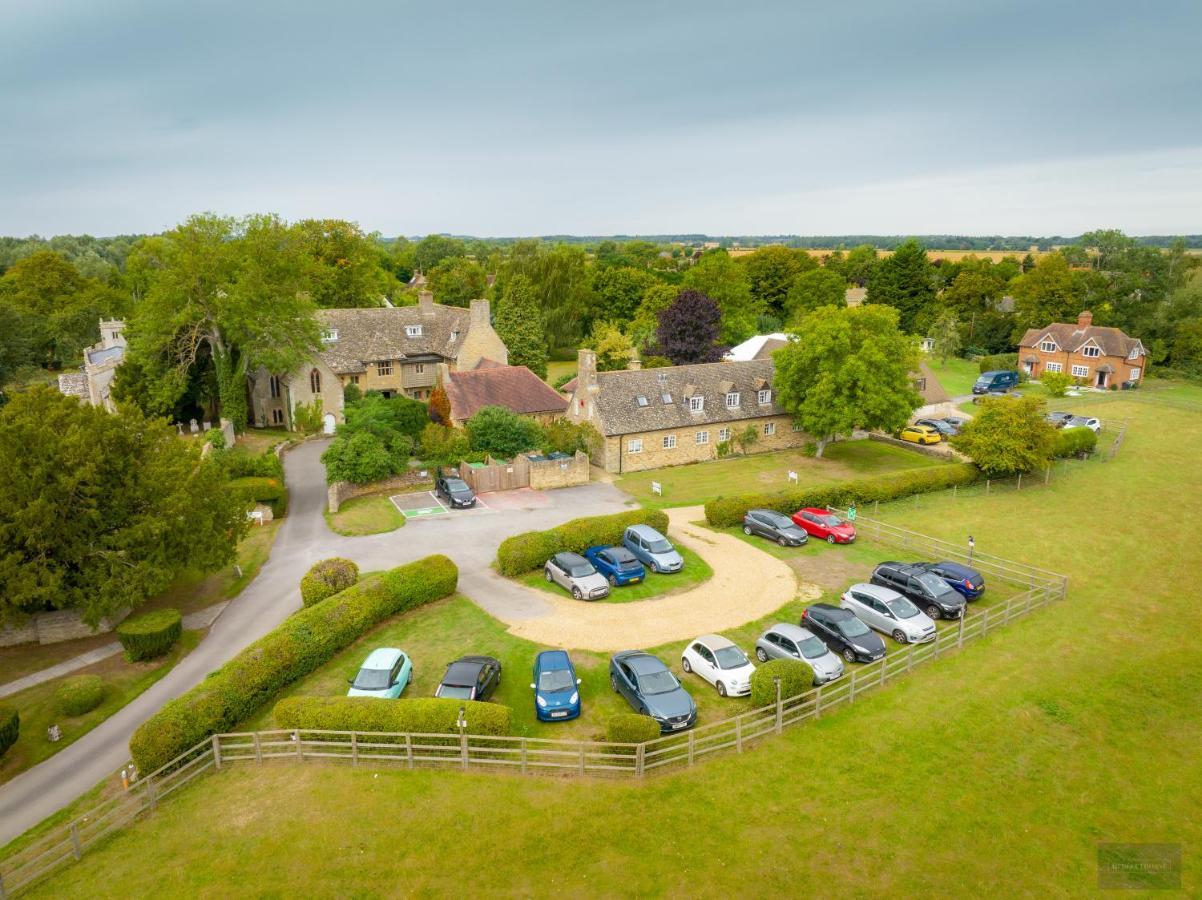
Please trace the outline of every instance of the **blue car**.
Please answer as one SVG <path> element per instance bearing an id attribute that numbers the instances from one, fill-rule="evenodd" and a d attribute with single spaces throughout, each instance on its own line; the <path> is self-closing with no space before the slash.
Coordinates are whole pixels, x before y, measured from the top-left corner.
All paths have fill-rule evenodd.
<path id="1" fill-rule="evenodd" d="M 983 576 L 976 570 L 958 563 L 943 561 L 932 563 L 915 563 L 914 566 L 930 572 L 941 578 L 967 600 L 973 600 L 979 598 L 985 590 L 985 582 Z"/>
<path id="2" fill-rule="evenodd" d="M 645 579 L 645 570 L 641 562 L 626 548 L 622 546 L 607 547 L 603 546 L 593 546 L 585 550 L 584 556 L 592 563 L 599 573 L 606 577 L 612 587 L 640 583 Z"/>
<path id="3" fill-rule="evenodd" d="M 536 716 L 541 721 L 557 721 L 574 719 L 580 715 L 581 709 L 579 690 L 580 680 L 576 675 L 573 665 L 567 652 L 562 650 L 552 650 L 539 653 L 535 661 L 531 686 L 534 691 Z"/>
<path id="4" fill-rule="evenodd" d="M 378 648 L 369 655 L 355 677 L 347 681 L 352 685 L 347 695 L 351 697 L 358 696 L 388 698 L 394 699 L 399 697 L 412 678 L 412 664 L 407 654 L 397 648 Z"/>

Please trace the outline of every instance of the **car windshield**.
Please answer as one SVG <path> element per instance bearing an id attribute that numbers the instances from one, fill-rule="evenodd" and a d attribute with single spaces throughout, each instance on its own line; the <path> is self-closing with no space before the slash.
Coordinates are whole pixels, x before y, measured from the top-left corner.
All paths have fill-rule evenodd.
<path id="1" fill-rule="evenodd" d="M 555 670 L 541 672 L 538 683 L 539 691 L 551 693 L 563 692 L 572 689 L 575 683 L 569 670 Z"/>
<path id="2" fill-rule="evenodd" d="M 824 655 L 828 652 L 826 646 L 817 638 L 812 636 L 803 640 L 799 643 L 799 647 L 802 654 L 805 658 L 810 659 L 818 658 Z"/>
<path id="3" fill-rule="evenodd" d="M 456 492 L 467 492 L 471 490 L 464 480 L 454 478 L 446 479 L 446 484 L 449 491 Z"/>
<path id="4" fill-rule="evenodd" d="M 891 612 L 900 619 L 906 619 L 911 618 L 918 614 L 919 610 L 916 606 L 904 597 L 899 596 L 888 600 L 887 599 L 886 603 Z"/>
<path id="5" fill-rule="evenodd" d="M 456 686 L 443 684 L 439 689 L 438 696 L 443 698 L 458 699 L 471 699 L 473 687 L 467 686 Z"/>
<path id="6" fill-rule="evenodd" d="M 591 564 L 585 563 L 578 563 L 568 567 L 569 574 L 573 577 L 577 578 L 581 578 L 596 574 L 596 570 Z"/>
<path id="7" fill-rule="evenodd" d="M 744 653 L 737 647 L 733 646 L 720 648 L 714 652 L 719 667 L 723 669 L 731 669 L 738 668 L 748 663 L 748 659 Z"/>
<path id="8" fill-rule="evenodd" d="M 837 516 L 829 515 L 824 516 L 819 516 L 818 518 L 821 523 L 829 527 L 835 527 L 843 524 L 841 519 Z"/>
<path id="9" fill-rule="evenodd" d="M 788 517 L 777 514 L 769 514 L 762 517 L 768 524 L 781 529 L 789 529 L 797 527 Z"/>
<path id="10" fill-rule="evenodd" d="M 931 573 L 927 572 L 917 576 L 920 583 L 930 591 L 935 596 L 953 592 L 955 591 L 941 578 Z"/>
<path id="11" fill-rule="evenodd" d="M 361 668 L 358 673 L 353 684 L 353 688 L 359 690 L 380 690 L 390 686 L 390 669 L 381 669 Z"/>
<path id="12" fill-rule="evenodd" d="M 625 571 L 633 571 L 641 568 L 641 563 L 634 557 L 620 559 L 619 566 L 620 570 Z"/>
<path id="13" fill-rule="evenodd" d="M 648 549 L 654 553 L 664 553 L 672 551 L 672 546 L 666 539 L 660 538 L 661 539 L 648 541 Z"/>
<path id="14" fill-rule="evenodd" d="M 674 676 L 668 670 L 638 675 L 638 684 L 641 692 L 646 695 L 662 694 L 677 689 L 679 685 Z"/>
<path id="15" fill-rule="evenodd" d="M 867 634 L 869 630 L 866 625 L 857 618 L 853 617 L 839 621 L 838 626 L 839 630 L 847 637 L 857 637 Z"/>

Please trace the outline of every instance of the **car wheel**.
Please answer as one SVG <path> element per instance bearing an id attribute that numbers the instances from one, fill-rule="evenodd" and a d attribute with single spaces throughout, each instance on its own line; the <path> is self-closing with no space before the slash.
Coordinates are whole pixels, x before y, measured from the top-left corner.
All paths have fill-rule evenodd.
<path id="1" fill-rule="evenodd" d="M 933 620 L 937 620 L 941 618 L 941 614 L 939 608 L 933 605 L 927 607 L 926 611 L 929 617 Z"/>
<path id="2" fill-rule="evenodd" d="M 716 686 L 718 694 L 723 697 L 727 697 L 727 690 L 725 685 L 722 681 L 718 681 Z"/>
<path id="3" fill-rule="evenodd" d="M 749 536 L 753 533 L 750 527 L 746 525 L 743 526 L 743 531 L 745 535 Z"/>
<path id="4" fill-rule="evenodd" d="M 582 600 L 582 594 L 581 590 L 577 587 L 573 587 L 571 593 L 574 599 L 578 600 Z"/>
<path id="5" fill-rule="evenodd" d="M 616 576 L 612 575 L 608 575 L 608 581 L 611 587 L 617 588 L 617 581 Z"/>
<path id="6" fill-rule="evenodd" d="M 834 535 L 828 535 L 827 540 L 828 543 L 832 545 L 836 543 L 836 540 Z"/>
<path id="7" fill-rule="evenodd" d="M 907 639 L 905 633 L 899 629 L 892 632 L 892 636 L 895 641 L 900 644 L 904 644 L 907 643 Z"/>
<path id="8" fill-rule="evenodd" d="M 780 546 L 784 547 L 788 546 L 787 539 L 783 536 L 778 537 L 778 542 Z"/>
<path id="9" fill-rule="evenodd" d="M 660 571 L 657 563 L 653 562 L 649 564 L 649 567 L 653 573 L 658 574 L 660 573 Z"/>
<path id="10" fill-rule="evenodd" d="M 545 570 L 545 577 L 547 582 L 550 583 L 554 580 L 550 570 Z"/>
<path id="11" fill-rule="evenodd" d="M 682 657 L 681 665 L 683 670 L 686 674 L 692 672 L 691 666 L 686 657 Z"/>
<path id="12" fill-rule="evenodd" d="M 849 648 L 845 648 L 842 652 L 843 658 L 848 662 L 855 662 L 855 653 Z"/>
<path id="13" fill-rule="evenodd" d="M 756 656 L 758 660 L 762 663 L 768 662 L 768 658 L 767 654 L 763 648 L 757 647 L 756 650 Z"/>
<path id="14" fill-rule="evenodd" d="M 618 692 L 618 687 L 616 681 L 616 677 L 611 673 L 610 681 L 611 687 L 614 692 Z"/>

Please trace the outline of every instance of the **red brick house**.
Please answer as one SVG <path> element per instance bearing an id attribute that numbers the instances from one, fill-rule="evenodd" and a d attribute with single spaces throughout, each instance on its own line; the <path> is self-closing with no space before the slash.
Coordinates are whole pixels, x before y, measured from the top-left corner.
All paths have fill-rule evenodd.
<path id="1" fill-rule="evenodd" d="M 1146 350 L 1138 339 L 1130 337 L 1119 329 L 1092 325 L 1092 312 L 1082 311 L 1076 324 L 1058 323 L 1027 331 L 1019 343 L 1019 363 L 1030 377 L 1037 379 L 1045 372 L 1065 372 L 1090 387 L 1103 388 L 1117 387 L 1126 382 L 1140 383 L 1146 373 Z"/>

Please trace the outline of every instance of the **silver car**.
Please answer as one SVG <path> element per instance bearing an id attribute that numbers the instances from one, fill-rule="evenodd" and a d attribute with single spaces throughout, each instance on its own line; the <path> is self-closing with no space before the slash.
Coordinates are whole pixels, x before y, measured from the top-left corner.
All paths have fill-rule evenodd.
<path id="1" fill-rule="evenodd" d="M 756 642 L 755 656 L 763 663 L 773 659 L 798 659 L 809 665 L 814 671 L 814 684 L 819 685 L 836 679 L 844 673 L 844 664 L 836 654 L 832 653 L 822 641 L 805 628 L 787 623 L 776 623 L 765 631 Z"/>
<path id="2" fill-rule="evenodd" d="M 936 624 L 911 601 L 892 589 L 872 584 L 860 583 L 851 586 L 842 596 L 840 606 L 851 612 L 872 629 L 891 636 L 897 643 L 922 643 L 933 640 L 936 635 Z"/>
<path id="3" fill-rule="evenodd" d="M 558 584 L 568 590 L 576 600 L 594 600 L 604 598 L 610 594 L 610 586 L 606 578 L 597 572 L 593 564 L 579 554 L 568 552 L 560 552 L 545 563 L 545 577 L 548 582 Z"/>

